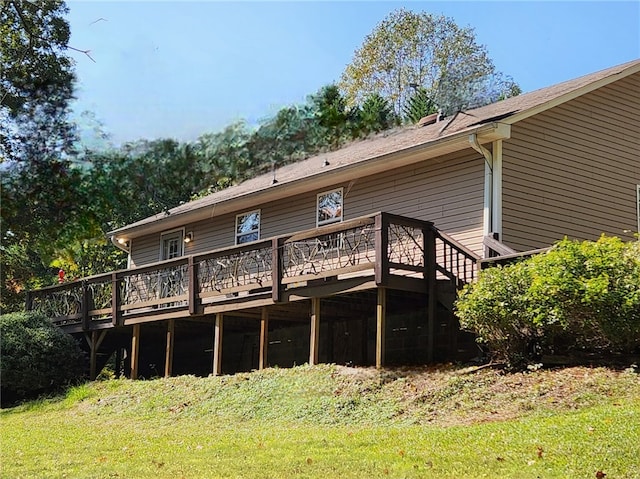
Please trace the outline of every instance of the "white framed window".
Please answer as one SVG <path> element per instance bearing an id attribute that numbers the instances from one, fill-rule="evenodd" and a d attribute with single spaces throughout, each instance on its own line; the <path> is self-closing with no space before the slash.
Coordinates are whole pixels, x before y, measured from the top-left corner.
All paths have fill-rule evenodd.
<path id="1" fill-rule="evenodd" d="M 260 237 L 260 210 L 256 210 L 248 212 L 236 216 L 235 235 L 235 244 L 237 245 L 258 240 Z"/>
<path id="2" fill-rule="evenodd" d="M 184 253 L 184 228 L 170 231 L 161 234 L 160 249 L 160 260 L 167 260 L 182 256 Z"/>
<path id="3" fill-rule="evenodd" d="M 339 188 L 337 189 L 317 194 L 317 207 L 316 222 L 317 226 L 320 226 L 337 222 L 341 222 L 343 218 L 343 188 Z"/>

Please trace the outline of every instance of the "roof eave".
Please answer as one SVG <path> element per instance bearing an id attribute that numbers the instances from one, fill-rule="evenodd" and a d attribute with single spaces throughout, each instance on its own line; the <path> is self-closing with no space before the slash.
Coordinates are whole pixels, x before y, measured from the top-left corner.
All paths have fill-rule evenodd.
<path id="1" fill-rule="evenodd" d="M 510 125 L 528 118 L 560 105 L 574 99 L 603 87 L 620 80 L 630 75 L 640 72 L 640 62 L 632 65 L 618 72 L 613 73 L 603 78 L 586 84 L 534 107 L 528 108 L 503 119 L 502 122 Z"/>
<path id="2" fill-rule="evenodd" d="M 468 135 L 472 133 L 476 134 L 480 143 L 485 143 L 510 138 L 510 124 L 501 123 L 491 123 L 468 129 L 414 146 L 343 166 L 327 171 L 286 182 L 274 184 L 250 193 L 226 199 L 214 204 L 204 205 L 199 208 L 169 215 L 159 214 L 136 223 L 111 231 L 107 235 L 132 239 L 145 235 L 157 233 L 221 215 L 253 208 L 258 204 L 263 204 L 309 191 L 328 187 L 340 182 L 348 181 L 386 171 L 469 148 Z"/>

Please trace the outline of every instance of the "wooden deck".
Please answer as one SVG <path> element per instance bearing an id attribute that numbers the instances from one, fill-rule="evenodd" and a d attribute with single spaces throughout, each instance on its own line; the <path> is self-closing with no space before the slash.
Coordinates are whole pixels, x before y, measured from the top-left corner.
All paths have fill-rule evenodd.
<path id="1" fill-rule="evenodd" d="M 437 279 L 446 279 L 457 287 L 474 279 L 477 273 L 478 257 L 434 227 L 431 223 L 385 213 L 376 214 L 314 229 L 152 264 L 144 267 L 112 272 L 29 292 L 27 298 L 27 309 L 39 311 L 50 317 L 55 324 L 72 334 L 84 334 L 92 352 L 97 351 L 106 330 L 132 328 L 131 355 L 136 357 L 140 323 L 168 321 L 167 352 L 169 356 L 171 330 L 175 319 L 214 317 L 216 334 L 221 336 L 223 315 L 250 311 L 259 315 L 263 325 L 268 321 L 269 307 L 306 300 L 311 302 L 311 337 L 310 363 L 317 362 L 317 332 L 319 317 L 319 298 L 341 295 L 367 290 L 377 290 L 378 323 L 384 321 L 385 290 L 390 289 L 428 294 L 429 299 L 429 324 L 434 325 Z M 376 364 L 384 364 L 383 337 L 378 337 Z M 220 359 L 214 351 L 213 373 L 220 373 Z M 265 352 L 260 350 L 260 366 L 264 364 Z"/>

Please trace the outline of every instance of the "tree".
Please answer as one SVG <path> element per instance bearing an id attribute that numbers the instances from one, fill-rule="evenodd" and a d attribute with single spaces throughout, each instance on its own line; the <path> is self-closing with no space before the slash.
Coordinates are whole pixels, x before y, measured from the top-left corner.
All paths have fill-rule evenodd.
<path id="1" fill-rule="evenodd" d="M 425 89 L 417 87 L 413 95 L 410 96 L 404 106 L 403 110 L 405 121 L 411 124 L 415 124 L 422 118 L 433 113 L 437 113 L 437 107 L 434 101 L 429 96 Z"/>
<path id="2" fill-rule="evenodd" d="M 250 134 L 244 122 L 240 121 L 229 125 L 219 132 L 206 134 L 199 137 L 194 148 L 197 152 L 200 168 L 202 168 L 207 186 L 214 185 L 220 182 L 232 183 L 243 176 L 246 171 L 252 166 L 252 159 L 247 146 Z"/>
<path id="3" fill-rule="evenodd" d="M 69 26 L 63 16 L 69 10 L 61 0 L 41 1 L 35 2 L 24 0 L 5 0 L 0 5 L 0 118 L 0 159 L 23 161 L 28 158 L 34 161 L 43 156 L 50 157 L 70 150 L 74 139 L 73 125 L 67 120 L 68 104 L 73 97 L 74 77 L 72 59 L 66 54 L 70 33 Z"/>
<path id="4" fill-rule="evenodd" d="M 340 86 L 350 104 L 360 103 L 370 94 L 379 93 L 391 103 L 397 115 L 402 116 L 410 92 L 412 84 L 421 87 L 446 114 L 491 101 L 497 95 L 511 92 L 515 83 L 508 78 L 504 77 L 496 71 L 485 47 L 476 43 L 473 29 L 460 27 L 450 18 L 398 9 L 390 13 L 365 39 L 362 45 L 355 53 L 352 61 L 342 74 Z"/>
<path id="5" fill-rule="evenodd" d="M 397 118 L 394 114 L 387 100 L 380 95 L 376 93 L 367 97 L 364 101 L 361 107 L 357 111 L 357 119 L 356 123 L 358 127 L 360 135 L 367 135 L 389 129 L 397 122 Z"/>
<path id="6" fill-rule="evenodd" d="M 50 262 L 55 256 L 55 249 L 92 228 L 81 210 L 84 199 L 80 186 L 82 174 L 69 161 L 75 138 L 74 126 L 68 119 L 69 102 L 73 97 L 74 81 L 73 62 L 67 54 L 70 33 L 68 24 L 64 18 L 67 8 L 61 0 L 43 1 L 7 0 L 0 3 L 0 162 L 4 162 L 2 177 L 1 251 L 3 255 L 2 282 L 3 290 L 1 303 L 3 310 L 15 310 L 21 305 L 20 294 L 25 287 L 46 283 Z"/>
<path id="7" fill-rule="evenodd" d="M 253 172 L 263 171 L 267 168 L 288 163 L 303 158 L 310 152 L 316 150 L 318 138 L 317 131 L 317 121 L 309 105 L 293 105 L 281 108 L 274 117 L 266 119 L 251 136 L 248 145 L 252 159 Z"/>

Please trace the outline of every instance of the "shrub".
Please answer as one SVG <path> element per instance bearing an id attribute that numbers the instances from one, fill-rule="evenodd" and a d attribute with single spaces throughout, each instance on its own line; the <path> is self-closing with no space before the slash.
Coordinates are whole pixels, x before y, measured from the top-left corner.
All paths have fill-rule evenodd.
<path id="1" fill-rule="evenodd" d="M 476 333 L 481 341 L 486 342 L 494 353 L 501 356 L 514 366 L 537 360 L 541 353 L 550 353 L 560 346 L 567 352 L 575 349 L 598 352 L 634 353 L 640 345 L 640 242 L 626 243 L 617 238 L 602 236 L 597 242 L 561 240 L 549 251 L 512 265 L 487 269 L 481 273 L 478 282 L 464 287 L 456 304 L 461 326 Z"/>
<path id="2" fill-rule="evenodd" d="M 54 325 L 41 314 L 28 312 L 0 315 L 1 352 L 0 373 L 3 404 L 34 397 L 40 394 L 53 392 L 80 378 L 84 370 L 84 361 L 83 354 L 75 340 Z"/>

